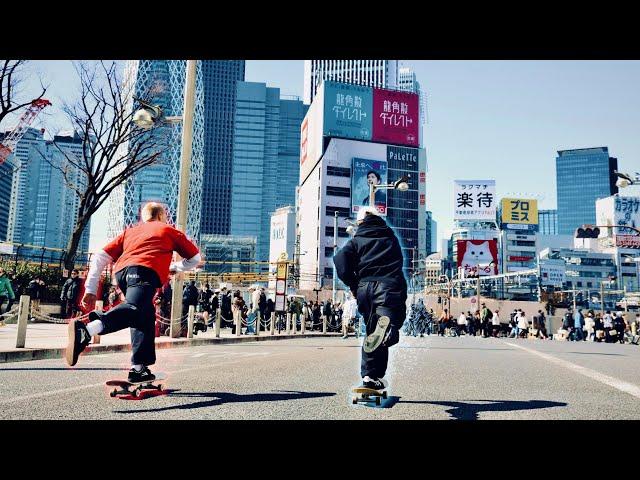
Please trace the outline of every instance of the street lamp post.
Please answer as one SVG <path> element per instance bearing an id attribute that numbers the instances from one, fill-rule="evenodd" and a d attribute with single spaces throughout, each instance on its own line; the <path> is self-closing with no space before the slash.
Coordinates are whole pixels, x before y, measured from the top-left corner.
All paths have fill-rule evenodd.
<path id="1" fill-rule="evenodd" d="M 195 98 L 197 60 L 187 60 L 184 92 L 183 117 L 163 117 L 161 106 L 153 106 L 139 99 L 135 99 L 144 107 L 134 114 L 133 119 L 137 126 L 148 129 L 162 123 L 176 123 L 181 120 L 183 124 L 181 147 L 181 162 L 176 219 L 176 228 L 186 233 L 189 188 L 191 164 Z M 170 335 L 173 338 L 180 336 L 181 324 L 180 318 L 182 311 L 181 307 L 183 280 L 182 273 L 175 273 L 172 284 L 172 301 Z"/>
<path id="2" fill-rule="evenodd" d="M 407 191 L 409 188 L 408 180 L 409 182 L 409 177 L 405 175 L 400 178 L 400 179 L 393 183 L 380 185 L 375 185 L 372 183 L 369 184 L 369 206 L 375 208 L 375 191 L 382 189 L 394 189 L 402 191 Z"/>
<path id="3" fill-rule="evenodd" d="M 336 209 L 334 212 L 334 234 L 333 253 L 334 258 L 337 252 L 338 232 L 338 212 Z M 335 260 L 333 260 L 332 296 L 332 304 L 335 305 L 336 299 L 337 277 L 336 271 Z"/>

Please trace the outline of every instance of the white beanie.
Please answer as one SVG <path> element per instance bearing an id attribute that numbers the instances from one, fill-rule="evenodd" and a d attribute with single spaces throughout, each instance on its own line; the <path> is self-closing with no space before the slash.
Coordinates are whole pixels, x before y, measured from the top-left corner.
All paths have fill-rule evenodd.
<path id="1" fill-rule="evenodd" d="M 360 207 L 360 208 L 357 214 L 357 221 L 360 221 L 364 219 L 367 213 L 378 216 L 380 215 L 379 211 L 374 207 L 368 206 L 363 206 L 365 207 Z"/>

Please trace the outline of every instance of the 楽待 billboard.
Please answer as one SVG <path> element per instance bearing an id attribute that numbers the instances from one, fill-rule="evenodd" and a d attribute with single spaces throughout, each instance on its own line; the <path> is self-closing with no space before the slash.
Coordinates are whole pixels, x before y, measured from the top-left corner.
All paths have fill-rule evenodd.
<path id="1" fill-rule="evenodd" d="M 457 240 L 457 266 L 463 269 L 463 277 L 470 277 L 498 275 L 498 253 L 497 240 L 493 239 L 491 240 Z"/>
<path id="2" fill-rule="evenodd" d="M 372 141 L 419 147 L 419 96 L 415 93 L 395 91 L 373 88 L 373 124 Z"/>
<path id="3" fill-rule="evenodd" d="M 495 185 L 495 180 L 454 180 L 454 220 L 487 221 L 496 221 Z"/>
<path id="4" fill-rule="evenodd" d="M 323 131 L 325 136 L 371 141 L 372 136 L 373 106 L 373 93 L 371 87 L 328 81 L 324 81 L 322 90 L 324 94 L 324 127 Z"/>
<path id="5" fill-rule="evenodd" d="M 504 229 L 526 230 L 537 231 L 538 227 L 538 213 L 537 200 L 533 199 L 523 199 L 505 198 L 501 200 L 501 224 Z"/>
<path id="6" fill-rule="evenodd" d="M 387 184 L 387 162 L 379 160 L 371 160 L 359 158 L 353 158 L 352 165 L 352 184 L 351 188 L 352 198 L 352 212 L 357 213 L 361 207 L 370 205 L 370 200 L 369 195 L 371 182 L 375 185 L 383 184 Z M 387 191 L 383 189 L 375 191 L 375 201 L 374 205 L 381 215 L 386 216 L 387 212 Z"/>

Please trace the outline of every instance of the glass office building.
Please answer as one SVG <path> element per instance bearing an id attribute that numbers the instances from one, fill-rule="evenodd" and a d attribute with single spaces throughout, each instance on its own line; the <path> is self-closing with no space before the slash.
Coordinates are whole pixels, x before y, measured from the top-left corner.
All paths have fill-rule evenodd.
<path id="1" fill-rule="evenodd" d="M 554 210 L 539 210 L 538 213 L 539 227 L 539 231 L 540 235 L 558 235 L 558 217 L 557 210 L 553 209 Z"/>
<path id="2" fill-rule="evenodd" d="M 202 66 L 204 93 L 204 161 L 201 222 L 201 233 L 210 234 L 229 235 L 231 227 L 231 196 L 234 132 L 234 122 L 236 91 L 236 83 L 245 79 L 245 60 L 202 60 Z"/>
<path id="3" fill-rule="evenodd" d="M 8 228 L 9 212 L 11 201 L 12 188 L 14 173 L 16 167 L 11 158 L 9 158 L 0 165 L 0 242 L 6 241 Z"/>
<path id="4" fill-rule="evenodd" d="M 182 122 L 176 124 L 155 127 L 162 130 L 155 133 L 167 135 L 169 147 L 154 164 L 140 170 L 112 193 L 110 200 L 108 233 L 111 239 L 125 228 L 138 222 L 142 205 L 150 201 L 157 201 L 166 205 L 169 215 L 170 221 L 175 222 L 180 172 L 180 163 L 182 140 Z M 153 103 L 161 106 L 165 116 L 182 116 L 184 105 L 184 88 L 186 69 L 186 60 L 134 60 L 127 63 L 124 78 L 124 91 L 132 94 L 126 100 L 128 109 L 139 108 L 133 101 L 132 96 L 150 98 Z M 195 240 L 199 239 L 203 189 L 204 139 L 203 61 L 197 61 L 196 84 L 192 150 L 186 234 Z"/>
<path id="5" fill-rule="evenodd" d="M 616 178 L 612 171 L 617 170 L 617 159 L 609 157 L 608 147 L 590 148 L 559 151 L 556 160 L 556 171 L 558 234 L 566 235 L 573 234 L 576 228 L 583 224 L 594 224 L 596 220 L 596 214 L 595 203 L 597 199 L 610 196 L 618 191 L 615 185 Z"/>
<path id="6" fill-rule="evenodd" d="M 300 125 L 308 108 L 299 100 L 280 99 L 280 89 L 267 87 L 265 83 L 249 82 L 237 82 L 237 88 L 232 172 L 231 181 L 231 236 L 256 238 L 256 261 L 269 261 L 270 224 L 271 214 L 279 207 L 295 204 L 295 191 L 299 176 Z"/>

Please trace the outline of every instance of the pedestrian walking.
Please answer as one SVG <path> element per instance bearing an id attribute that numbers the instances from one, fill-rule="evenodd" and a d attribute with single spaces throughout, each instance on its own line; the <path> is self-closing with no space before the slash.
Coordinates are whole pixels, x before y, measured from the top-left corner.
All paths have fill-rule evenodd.
<path id="1" fill-rule="evenodd" d="M 93 255 L 81 304 L 88 309 L 94 308 L 98 283 L 101 273 L 109 263 L 115 262 L 113 269 L 118 286 L 125 296 L 125 302 L 106 312 L 94 310 L 89 313 L 90 324 L 86 325 L 81 321 L 69 321 L 68 344 L 65 355 L 67 363 L 71 366 L 75 365 L 81 352 L 85 349 L 93 335 L 105 335 L 129 327 L 131 331 L 132 348 L 131 367 L 128 377 L 129 382 L 153 381 L 155 377 L 148 368 L 156 362 L 155 345 L 155 307 L 153 303 L 154 294 L 167 280 L 170 272 L 179 272 L 194 269 L 200 262 L 199 250 L 182 232 L 167 224 L 167 215 L 163 205 L 149 201 L 141 210 L 141 223 L 127 229 Z M 171 262 L 174 250 L 185 260 Z"/>
<path id="2" fill-rule="evenodd" d="M 573 341 L 584 341 L 583 332 L 583 328 L 585 323 L 583 314 L 582 313 L 582 309 L 576 309 L 573 316 L 574 323 L 573 328 Z"/>
<path id="3" fill-rule="evenodd" d="M 63 318 L 72 318 L 80 311 L 78 304 L 81 286 L 81 280 L 79 277 L 79 271 L 76 269 L 72 269 L 70 278 L 64 283 L 61 293 L 61 297 Z"/>
<path id="4" fill-rule="evenodd" d="M 0 267 L 0 314 L 6 313 L 10 310 L 13 303 L 15 299 L 15 294 L 11 282 L 6 273 L 4 269 Z M 2 312 L 2 305 L 8 300 L 7 308 Z M 0 325 L 4 326 L 4 320 L 0 320 Z"/>
<path id="5" fill-rule="evenodd" d="M 342 339 L 348 339 L 349 326 L 352 322 L 356 331 L 356 337 L 357 335 L 356 319 L 357 311 L 357 302 L 355 298 L 347 293 L 347 298 L 344 305 L 343 309 L 342 320 L 342 330 L 343 334 Z"/>
<path id="6" fill-rule="evenodd" d="M 372 207 L 361 207 L 358 212 L 356 233 L 333 258 L 338 278 L 347 285 L 357 301 L 358 307 L 366 323 L 366 336 L 362 344 L 360 373 L 363 387 L 379 390 L 389 385 L 384 378 L 388 366 L 389 348 L 399 342 L 399 334 L 406 317 L 407 284 L 403 271 L 404 259 L 398 238 L 379 213 L 377 209 Z"/>

